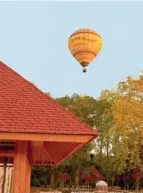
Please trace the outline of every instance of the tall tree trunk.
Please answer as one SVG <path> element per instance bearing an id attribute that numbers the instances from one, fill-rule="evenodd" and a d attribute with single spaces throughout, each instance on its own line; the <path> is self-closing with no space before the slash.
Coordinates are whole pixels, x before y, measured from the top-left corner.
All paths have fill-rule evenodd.
<path id="1" fill-rule="evenodd" d="M 102 162 L 102 155 L 103 151 L 102 153 L 103 149 L 103 140 L 101 136 L 100 143 L 100 162 Z"/>
<path id="2" fill-rule="evenodd" d="M 109 180 L 109 136 L 107 134 L 107 138 L 106 149 L 106 153 L 107 167 L 107 178 L 106 179 L 108 184 Z"/>

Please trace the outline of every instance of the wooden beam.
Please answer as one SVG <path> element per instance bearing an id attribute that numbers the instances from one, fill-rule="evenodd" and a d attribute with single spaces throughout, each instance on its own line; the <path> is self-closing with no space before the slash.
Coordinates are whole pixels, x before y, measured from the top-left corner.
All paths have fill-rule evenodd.
<path id="1" fill-rule="evenodd" d="M 16 144 L 16 149 L 15 154 L 16 154 L 14 158 L 14 167 L 12 179 L 12 193 L 30 193 L 30 187 L 31 171 L 31 167 L 30 160 L 28 158 L 29 151 L 30 149 L 29 142 L 25 141 L 17 141 Z"/>
<path id="2" fill-rule="evenodd" d="M 0 152 L 0 157 L 14 157 L 15 155 L 14 151 L 13 153 L 11 152 Z"/>
<path id="3" fill-rule="evenodd" d="M 45 142 L 42 141 L 33 141 L 31 142 L 33 147 L 43 147 L 43 143 Z"/>
<path id="4" fill-rule="evenodd" d="M 1 144 L 0 142 L 0 147 L 5 147 L 3 146 L 11 147 L 12 145 L 12 147 L 16 144 Z"/>
<path id="5" fill-rule="evenodd" d="M 30 133 L 32 134 L 22 133 L 15 133 L 1 132 L 0 135 L 0 140 L 15 140 L 32 141 L 49 141 L 66 142 L 76 142 L 85 143 L 94 138 L 98 136 L 84 135 L 62 135 L 46 134 L 34 134 Z"/>

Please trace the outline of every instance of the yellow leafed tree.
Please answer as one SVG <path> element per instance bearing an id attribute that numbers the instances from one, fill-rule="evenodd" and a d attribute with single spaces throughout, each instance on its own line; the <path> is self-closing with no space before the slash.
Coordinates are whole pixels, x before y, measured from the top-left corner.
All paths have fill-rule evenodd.
<path id="1" fill-rule="evenodd" d="M 132 77 L 128 77 L 126 82 L 120 82 L 119 85 L 117 92 L 118 92 L 118 96 L 116 101 L 114 105 L 114 115 L 115 125 L 116 123 L 117 127 L 121 127 L 123 126 L 127 129 L 133 129 L 138 128 L 142 129 L 143 125 L 143 75 L 142 75 L 137 79 L 133 79 Z"/>
<path id="2" fill-rule="evenodd" d="M 121 170 L 123 170 L 127 168 L 133 168 L 137 166 L 142 165 L 142 160 L 141 156 L 143 140 L 143 75 L 142 75 L 137 79 L 135 79 L 129 76 L 125 82 L 120 82 L 118 88 L 116 92 L 116 100 L 114 101 L 113 108 L 113 115 L 114 125 L 113 129 L 114 139 L 114 155 L 117 154 L 115 157 L 121 161 L 118 162 L 123 164 L 120 164 Z"/>

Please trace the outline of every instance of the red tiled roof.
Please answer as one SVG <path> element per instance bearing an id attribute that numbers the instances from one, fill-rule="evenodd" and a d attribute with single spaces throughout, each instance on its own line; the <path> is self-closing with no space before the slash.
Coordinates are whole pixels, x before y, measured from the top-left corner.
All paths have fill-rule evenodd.
<path id="1" fill-rule="evenodd" d="M 97 130 L 93 130 L 90 126 L 84 123 L 67 111 L 59 104 L 37 88 L 14 71 L 0 61 L 0 132 L 13 132 L 32 133 L 36 133 L 59 134 L 77 134 L 90 135 L 97 136 L 98 134 Z"/>

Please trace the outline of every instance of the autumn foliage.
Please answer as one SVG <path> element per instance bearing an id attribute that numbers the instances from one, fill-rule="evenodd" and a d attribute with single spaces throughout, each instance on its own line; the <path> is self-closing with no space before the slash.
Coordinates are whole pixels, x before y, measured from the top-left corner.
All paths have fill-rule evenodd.
<path id="1" fill-rule="evenodd" d="M 97 140 L 88 145 L 75 154 L 61 165 L 49 171 L 50 176 L 47 180 L 46 184 L 55 183 L 55 186 L 61 186 L 75 187 L 83 185 L 95 186 L 96 182 L 101 179 L 103 179 L 107 181 L 109 185 L 119 185 L 124 188 L 137 188 L 142 185 L 143 173 L 143 102 L 143 74 L 136 79 L 132 77 L 128 77 L 125 82 L 120 82 L 116 90 L 103 90 L 99 98 L 97 98 L 75 94 L 71 96 L 66 96 L 55 99 L 66 108 L 65 109 L 72 112 L 76 116 L 93 127 L 98 129 L 100 134 Z M 33 170 L 33 183 L 35 178 L 34 174 L 35 170 Z M 95 152 L 91 157 L 91 150 Z"/>

